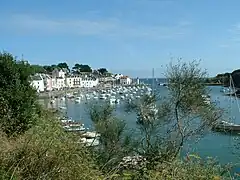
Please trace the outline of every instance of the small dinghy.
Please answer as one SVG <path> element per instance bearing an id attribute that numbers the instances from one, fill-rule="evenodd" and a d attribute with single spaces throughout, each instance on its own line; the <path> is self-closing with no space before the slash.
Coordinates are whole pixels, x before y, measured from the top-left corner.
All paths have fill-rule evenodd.
<path id="1" fill-rule="evenodd" d="M 222 132 L 229 132 L 240 133 L 240 124 L 231 123 L 226 121 L 222 121 L 217 123 L 212 127 L 212 130 Z"/>

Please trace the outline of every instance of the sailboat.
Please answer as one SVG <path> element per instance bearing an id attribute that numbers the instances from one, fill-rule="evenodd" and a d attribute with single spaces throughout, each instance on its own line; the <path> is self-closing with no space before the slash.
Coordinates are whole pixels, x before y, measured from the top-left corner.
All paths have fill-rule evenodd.
<path id="1" fill-rule="evenodd" d="M 221 122 L 217 122 L 212 128 L 212 130 L 216 131 L 225 132 L 240 133 L 240 124 L 237 124 L 226 121 L 219 121 Z M 230 77 L 230 88 L 232 91 L 233 92 L 229 92 L 228 95 L 235 96 L 237 103 L 239 112 L 240 112 L 240 108 L 237 97 L 237 90 L 235 89 L 233 81 L 231 75 Z"/>
<path id="2" fill-rule="evenodd" d="M 223 91 L 224 95 L 229 96 L 234 96 L 238 94 L 235 94 L 239 91 L 234 88 L 234 84 L 231 74 L 230 76 L 230 87 L 224 89 Z"/>

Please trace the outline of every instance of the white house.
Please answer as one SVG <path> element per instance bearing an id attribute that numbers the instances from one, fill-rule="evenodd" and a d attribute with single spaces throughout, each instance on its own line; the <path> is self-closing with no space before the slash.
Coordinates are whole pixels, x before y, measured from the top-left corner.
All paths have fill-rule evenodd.
<path id="1" fill-rule="evenodd" d="M 66 87 L 73 88 L 81 87 L 81 76 L 77 75 L 72 75 L 67 77 L 66 78 Z"/>
<path id="2" fill-rule="evenodd" d="M 98 85 L 99 81 L 99 79 L 98 78 L 90 77 L 84 77 L 86 78 L 82 78 L 81 81 L 81 87 L 89 88 L 96 87 Z"/>
<path id="3" fill-rule="evenodd" d="M 123 85 L 130 85 L 132 83 L 132 79 L 127 76 L 124 76 L 120 77 L 120 84 Z"/>
<path id="4" fill-rule="evenodd" d="M 61 77 L 57 77 L 56 80 L 56 89 L 60 90 L 61 89 L 65 88 L 66 87 L 65 78 Z"/>
<path id="5" fill-rule="evenodd" d="M 52 89 L 57 89 L 57 85 L 56 78 L 52 77 Z"/>
<path id="6" fill-rule="evenodd" d="M 44 87 L 45 91 L 52 91 L 52 79 L 49 75 L 45 74 L 40 74 L 44 82 Z"/>
<path id="7" fill-rule="evenodd" d="M 32 79 L 31 84 L 33 87 L 34 88 L 38 91 L 36 92 L 44 92 L 45 88 L 44 83 L 44 81 L 41 75 L 39 74 L 37 74 L 33 76 Z"/>
<path id="8" fill-rule="evenodd" d="M 58 90 L 62 89 L 66 87 L 65 80 L 64 78 L 60 77 L 59 77 L 52 78 L 52 82 L 51 80 L 52 84 L 52 89 L 57 90 Z"/>
<path id="9" fill-rule="evenodd" d="M 67 71 L 63 69 L 59 69 L 55 68 L 52 73 L 52 76 L 55 77 L 60 77 L 65 78 L 67 72 L 65 72 Z"/>
<path id="10" fill-rule="evenodd" d="M 115 73 L 114 78 L 118 80 L 119 79 L 125 76 L 121 74 L 116 74 Z"/>

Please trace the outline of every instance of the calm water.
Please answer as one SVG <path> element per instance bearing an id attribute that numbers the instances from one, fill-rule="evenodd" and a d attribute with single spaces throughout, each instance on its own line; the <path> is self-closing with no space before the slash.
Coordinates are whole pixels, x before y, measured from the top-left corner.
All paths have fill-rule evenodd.
<path id="1" fill-rule="evenodd" d="M 237 141 L 236 136 L 226 135 L 218 133 L 213 133 L 211 132 L 205 136 L 196 142 L 196 141 L 190 143 L 184 147 L 184 152 L 194 152 L 199 154 L 200 156 L 205 157 L 209 156 L 212 157 L 216 157 L 221 163 L 226 163 L 230 161 L 234 163 L 239 162 L 239 154 L 234 154 L 235 150 L 233 148 Z M 238 109 L 237 102 L 240 104 L 240 99 L 236 99 L 232 97 L 223 96 L 220 91 L 221 87 L 208 87 L 211 88 L 211 99 L 217 103 L 217 106 L 224 108 L 226 111 L 226 116 L 231 122 L 240 123 L 240 113 Z M 76 120 L 80 120 L 87 127 L 92 128 L 92 124 L 89 118 L 89 114 L 86 109 L 87 109 L 85 103 L 76 104 L 73 100 L 67 100 L 64 103 L 59 100 L 57 104 L 60 106 L 67 106 L 67 115 L 71 117 Z M 116 113 L 118 117 L 124 119 L 126 122 L 128 127 L 132 128 L 136 127 L 136 121 L 135 114 L 126 114 L 123 107 L 120 105 L 116 105 Z M 163 96 L 167 94 L 167 88 L 158 86 L 157 91 Z M 46 99 L 44 103 L 45 105 L 48 103 Z"/>

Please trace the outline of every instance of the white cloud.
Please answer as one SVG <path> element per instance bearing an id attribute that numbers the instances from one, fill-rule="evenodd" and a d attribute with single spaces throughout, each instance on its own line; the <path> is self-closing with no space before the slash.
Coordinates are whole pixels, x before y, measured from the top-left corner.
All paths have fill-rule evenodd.
<path id="1" fill-rule="evenodd" d="M 171 26 L 151 26 L 137 25 L 139 26 L 127 25 L 125 24 L 118 19 L 112 18 L 101 20 L 72 19 L 56 19 L 39 17 L 28 15 L 19 14 L 13 16 L 6 21 L 6 26 L 15 27 L 22 33 L 27 32 L 41 33 L 64 34 L 69 34 L 85 36 L 88 35 L 116 36 L 123 37 L 141 37 L 161 39 L 166 39 L 180 37 L 188 33 L 190 23 L 187 21 L 176 22 L 176 24 Z"/>

